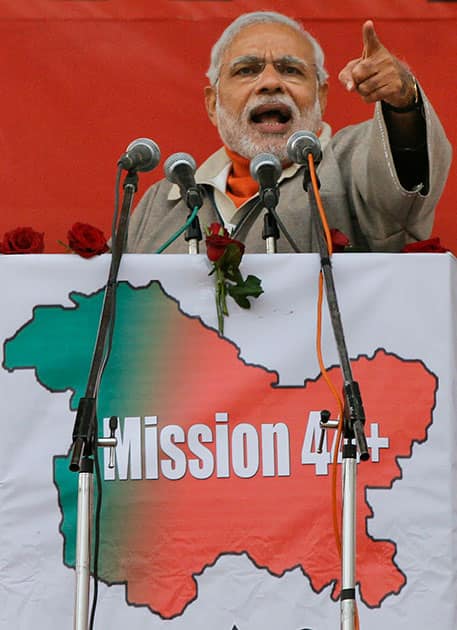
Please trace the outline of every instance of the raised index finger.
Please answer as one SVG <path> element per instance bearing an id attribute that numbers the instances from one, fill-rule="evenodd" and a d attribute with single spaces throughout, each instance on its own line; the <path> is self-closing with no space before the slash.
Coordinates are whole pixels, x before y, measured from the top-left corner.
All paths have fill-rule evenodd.
<path id="1" fill-rule="evenodd" d="M 362 28 L 363 44 L 363 52 L 362 57 L 365 58 L 372 56 L 375 53 L 383 46 L 377 36 L 374 26 L 373 21 L 369 20 L 364 23 Z"/>

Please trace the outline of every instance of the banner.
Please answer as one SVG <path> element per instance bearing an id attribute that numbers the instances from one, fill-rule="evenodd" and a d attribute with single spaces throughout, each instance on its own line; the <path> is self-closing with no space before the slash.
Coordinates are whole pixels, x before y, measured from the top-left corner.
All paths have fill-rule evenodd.
<path id="1" fill-rule="evenodd" d="M 64 0 L 34 0 L 33 4 L 27 0 L 0 0 L 0 18 L 17 19 L 39 19 L 43 18 L 62 19 L 91 19 L 105 20 L 118 19 L 127 20 L 150 19 L 184 19 L 205 20 L 219 17 L 232 19 L 242 13 L 260 9 L 258 3 L 250 0 L 156 0 L 152 3 L 148 0 Z M 289 13 L 295 17 L 310 19 L 353 19 L 366 19 L 367 15 L 379 19 L 431 19 L 456 17 L 457 13 L 454 0 L 417 0 L 413 3 L 403 0 L 398 0 L 394 3 L 389 0 L 376 0 L 375 6 L 366 0 L 348 0 L 343 5 L 335 0 L 329 0 L 324 4 L 312 3 L 307 0 L 295 0 L 292 4 L 279 0 L 267 0 L 262 5 L 261 10 L 272 10 Z"/>
<path id="2" fill-rule="evenodd" d="M 247 311 L 230 302 L 224 338 L 218 334 L 213 279 L 206 256 L 126 255 L 121 266 L 113 346 L 98 399 L 99 433 L 107 435 L 109 416 L 119 415 L 115 468 L 108 468 L 108 451 L 100 452 L 102 479 L 102 519 L 99 569 L 100 589 L 95 627 L 151 629 L 326 630 L 339 627 L 340 564 L 332 524 L 331 471 L 335 435 L 328 431 L 322 454 L 317 454 L 320 411 L 327 408 L 335 418 L 338 408 L 320 373 L 315 350 L 318 256 L 312 255 L 245 256 L 242 271 L 261 277 L 264 292 Z M 366 431 L 371 459 L 357 465 L 357 597 L 362 630 L 404 627 L 454 629 L 457 612 L 456 504 L 453 498 L 456 469 L 455 378 L 457 357 L 454 313 L 457 305 L 456 262 L 452 255 L 384 255 L 345 254 L 333 256 L 336 285 L 354 377 L 360 384 L 366 415 Z M 2 338 L 0 476 L 0 628 L 28 628 L 71 627 L 73 613 L 77 476 L 68 469 L 72 430 L 79 398 L 84 395 L 109 263 L 109 255 L 87 261 L 73 256 L 27 256 L 3 256 L 0 279 L 7 306 L 0 314 Z M 338 389 L 342 388 L 339 362 L 325 305 L 323 333 L 324 360 Z"/>

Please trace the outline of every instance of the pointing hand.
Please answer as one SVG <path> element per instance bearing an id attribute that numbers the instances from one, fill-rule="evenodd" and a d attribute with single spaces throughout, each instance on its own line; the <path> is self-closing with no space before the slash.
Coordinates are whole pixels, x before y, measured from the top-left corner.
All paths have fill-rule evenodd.
<path id="1" fill-rule="evenodd" d="M 363 24 L 362 31 L 363 49 L 361 57 L 348 62 L 339 75 L 339 79 L 348 91 L 359 93 L 366 103 L 371 103 L 382 100 L 395 107 L 407 107 L 414 102 L 416 95 L 414 78 L 405 65 L 392 55 L 386 47 L 382 44 L 377 35 L 372 21 L 368 20 Z"/>

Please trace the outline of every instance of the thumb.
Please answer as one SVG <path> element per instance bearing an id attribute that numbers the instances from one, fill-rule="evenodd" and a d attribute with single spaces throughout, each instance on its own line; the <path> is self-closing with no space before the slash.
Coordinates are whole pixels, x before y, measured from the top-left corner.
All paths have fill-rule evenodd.
<path id="1" fill-rule="evenodd" d="M 364 58 L 372 56 L 375 53 L 382 48 L 382 44 L 378 38 L 372 21 L 369 20 L 364 23 L 362 28 L 363 46 L 363 56 Z"/>

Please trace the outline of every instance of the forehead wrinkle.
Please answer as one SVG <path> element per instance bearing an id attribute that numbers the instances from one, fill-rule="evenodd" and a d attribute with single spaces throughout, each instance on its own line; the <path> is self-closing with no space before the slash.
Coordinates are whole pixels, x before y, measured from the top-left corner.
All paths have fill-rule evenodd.
<path id="1" fill-rule="evenodd" d="M 227 62 L 227 64 L 232 66 L 240 63 L 259 62 L 259 61 L 264 62 L 265 58 L 260 57 L 257 55 L 241 55 Z"/>
<path id="2" fill-rule="evenodd" d="M 297 57 L 293 55 L 284 55 L 279 58 L 273 60 L 276 62 L 287 62 L 299 64 L 309 66 L 307 65 L 311 65 L 307 61 L 301 58 Z"/>
<path id="3" fill-rule="evenodd" d="M 240 64 L 247 63 L 266 63 L 266 56 L 260 57 L 257 55 L 241 55 L 221 65 L 227 65 L 232 68 Z M 306 67 L 307 66 L 314 65 L 299 57 L 292 55 L 282 55 L 282 56 L 270 59 L 273 64 L 282 63 L 292 63 Z"/>

